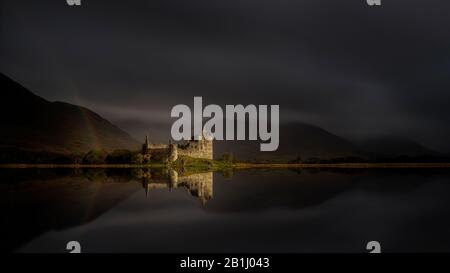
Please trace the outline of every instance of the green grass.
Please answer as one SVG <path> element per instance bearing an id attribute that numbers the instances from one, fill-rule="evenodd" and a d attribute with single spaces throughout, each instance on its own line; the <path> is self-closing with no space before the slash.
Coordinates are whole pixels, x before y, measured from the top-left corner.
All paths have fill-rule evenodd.
<path id="1" fill-rule="evenodd" d="M 222 160 L 215 160 L 195 158 L 184 156 L 180 156 L 177 161 L 169 164 L 159 163 L 137 164 L 0 164 L 0 168 L 152 168 L 156 169 L 161 168 L 172 168 L 179 172 L 186 174 L 213 171 L 226 173 L 235 169 L 242 169 L 265 168 L 269 169 L 282 168 L 450 168 L 450 163 L 255 163 L 233 162 Z"/>

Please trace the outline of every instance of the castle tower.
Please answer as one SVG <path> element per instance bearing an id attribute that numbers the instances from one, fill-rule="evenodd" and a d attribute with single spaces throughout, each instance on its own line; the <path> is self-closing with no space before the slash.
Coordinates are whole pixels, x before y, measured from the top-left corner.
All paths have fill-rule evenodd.
<path id="1" fill-rule="evenodd" d="M 168 161 L 171 162 L 175 162 L 178 158 L 178 149 L 177 144 L 171 143 L 169 145 L 169 152 Z"/>
<path id="2" fill-rule="evenodd" d="M 149 147 L 148 136 L 146 136 L 145 141 L 142 147 L 142 152 L 143 154 L 147 154 L 149 151 Z"/>
<path id="3" fill-rule="evenodd" d="M 202 147 L 205 153 L 207 159 L 213 159 L 213 140 L 214 138 L 212 134 L 204 132 L 203 134 L 202 143 Z"/>

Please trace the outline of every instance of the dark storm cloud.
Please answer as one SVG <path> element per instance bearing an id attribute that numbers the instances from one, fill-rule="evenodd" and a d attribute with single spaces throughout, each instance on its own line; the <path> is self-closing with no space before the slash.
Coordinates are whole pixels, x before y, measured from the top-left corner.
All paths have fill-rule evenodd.
<path id="1" fill-rule="evenodd" d="M 368 7 L 363 0 L 338 1 L 324 0 L 283 1 L 253 0 L 229 1 L 206 0 L 202 1 L 82 1 L 82 7 L 68 7 L 63 0 L 48 1 L 2 1 L 0 66 L 2 71 L 44 97 L 83 104 L 92 108 L 139 137 L 146 131 L 160 130 L 159 135 L 168 127 L 170 106 L 180 103 L 192 103 L 192 95 L 203 95 L 205 103 L 280 104 L 282 119 L 310 122 L 343 136 L 392 135 L 406 136 L 437 149 L 450 150 L 446 140 L 450 138 L 450 2 L 437 0 L 427 1 L 383 1 L 383 7 Z"/>

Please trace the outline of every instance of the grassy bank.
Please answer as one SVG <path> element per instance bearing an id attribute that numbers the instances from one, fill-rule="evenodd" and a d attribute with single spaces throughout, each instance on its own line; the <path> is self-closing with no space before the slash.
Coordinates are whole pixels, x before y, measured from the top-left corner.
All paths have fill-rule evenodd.
<path id="1" fill-rule="evenodd" d="M 170 164 L 170 168 L 171 167 L 176 170 L 184 173 L 189 172 L 196 173 L 194 172 L 215 171 L 220 171 L 235 168 L 234 163 L 228 161 L 218 160 L 202 159 L 185 156 L 180 156 L 174 163 Z"/>

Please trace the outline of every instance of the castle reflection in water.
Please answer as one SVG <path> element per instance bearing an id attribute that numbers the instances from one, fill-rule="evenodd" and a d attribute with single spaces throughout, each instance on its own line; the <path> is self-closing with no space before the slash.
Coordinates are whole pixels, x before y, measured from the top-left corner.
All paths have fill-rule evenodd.
<path id="1" fill-rule="evenodd" d="M 164 171 L 164 175 L 156 175 L 149 170 L 141 170 L 138 175 L 142 180 L 143 187 L 147 196 L 151 190 L 166 189 L 170 190 L 184 187 L 190 195 L 197 197 L 204 206 L 208 200 L 212 199 L 213 195 L 213 172 L 198 173 L 190 174 L 180 174 L 174 170 L 169 169 Z"/>

